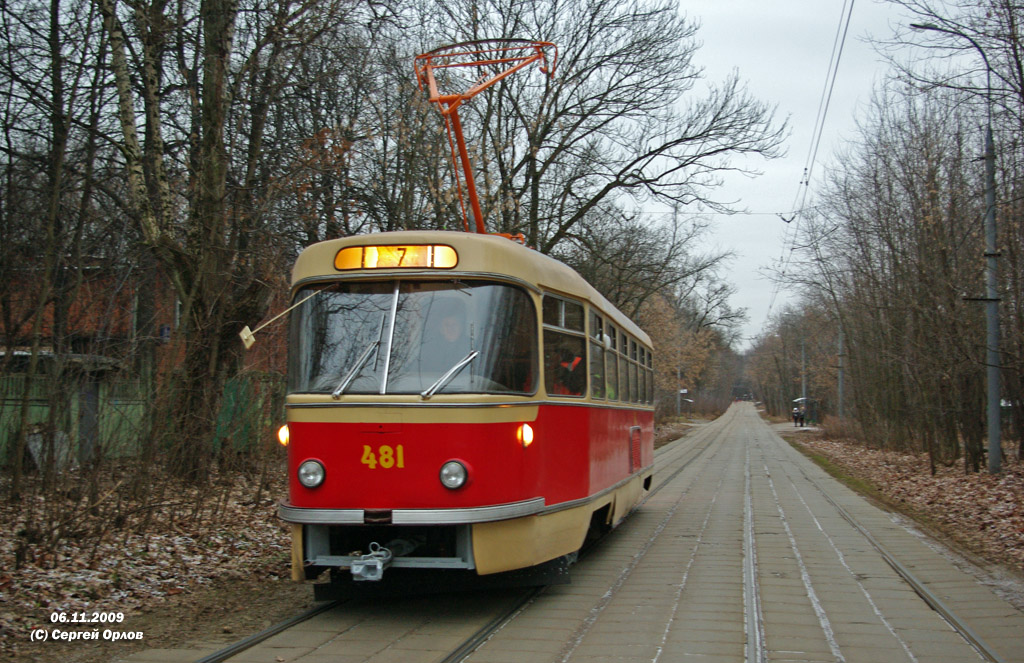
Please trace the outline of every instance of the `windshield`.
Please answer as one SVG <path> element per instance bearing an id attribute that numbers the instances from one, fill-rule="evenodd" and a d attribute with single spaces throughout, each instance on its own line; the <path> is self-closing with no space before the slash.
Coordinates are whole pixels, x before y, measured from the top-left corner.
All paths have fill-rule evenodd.
<path id="1" fill-rule="evenodd" d="M 321 292 L 296 308 L 290 316 L 289 393 L 326 393 L 338 398 L 345 394 L 419 394 L 425 399 L 436 393 L 535 393 L 536 315 L 530 297 L 517 287 L 489 282 L 439 282 L 393 281 L 341 283 L 305 288 L 296 293 L 297 301 L 317 290 Z"/>

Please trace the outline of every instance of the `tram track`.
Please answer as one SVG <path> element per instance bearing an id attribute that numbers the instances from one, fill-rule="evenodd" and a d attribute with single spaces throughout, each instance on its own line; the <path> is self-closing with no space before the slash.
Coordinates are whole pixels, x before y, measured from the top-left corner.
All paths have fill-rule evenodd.
<path id="1" fill-rule="evenodd" d="M 518 604 L 508 611 L 507 616 L 497 619 L 479 632 L 464 645 L 444 659 L 441 663 L 458 663 L 466 659 L 478 648 L 519 614 L 548 587 L 543 586 L 535 588 Z M 640 508 L 663 488 L 671 482 L 709 449 L 717 435 L 700 430 L 694 436 L 694 443 L 680 453 L 685 459 L 665 477 L 655 484 L 636 508 Z M 615 588 L 625 583 L 634 567 L 640 560 L 660 531 L 659 529 L 645 548 L 640 551 L 623 571 L 608 592 L 591 611 L 590 617 L 581 625 L 576 634 L 575 643 L 581 641 L 586 634 L 588 627 L 600 614 L 603 608 L 615 594 Z M 612 532 L 607 532 L 582 550 L 579 562 L 584 560 L 587 553 L 597 547 Z M 570 642 L 562 654 L 561 661 L 568 661 L 575 649 Z M 661 447 L 668 450 L 656 454 L 656 461 L 661 460 L 672 451 L 670 447 Z M 662 528 L 671 516 L 671 513 L 663 519 Z M 676 508 L 685 495 L 686 491 L 677 501 Z M 671 464 L 679 462 L 676 458 Z"/>
<path id="2" fill-rule="evenodd" d="M 641 547 L 622 570 L 614 582 L 591 609 L 588 615 L 578 627 L 557 660 L 561 663 L 567 663 L 607 607 L 613 600 L 655 543 L 660 537 L 689 493 L 689 486 L 684 488 Z M 637 508 L 641 507 L 678 477 L 695 462 L 700 459 L 722 433 L 717 431 L 704 429 L 696 436 L 692 445 L 681 454 L 685 459 L 671 473 L 652 488 Z M 703 535 L 708 523 L 724 478 L 719 481 L 714 495 L 710 501 L 703 523 L 677 588 L 680 596 L 685 586 L 695 555 L 702 543 Z M 660 658 L 671 624 L 670 619 L 661 638 L 661 643 L 654 661 Z M 674 459 L 671 464 L 679 463 L 679 459 Z M 732 422 L 726 422 L 725 427 L 729 426 Z M 693 452 L 688 458 L 686 452 Z"/>
<path id="3" fill-rule="evenodd" d="M 344 623 L 322 650 L 364 654 L 356 646 L 370 642 L 349 639 L 354 630 L 377 639 L 365 659 L 376 660 L 422 650 L 422 660 L 443 663 L 473 661 L 477 652 L 513 651 L 554 615 L 577 610 L 577 617 L 561 620 L 559 645 L 536 659 L 568 663 L 588 658 L 628 603 L 648 564 L 670 547 L 678 564 L 662 581 L 671 606 L 656 618 L 665 628 L 649 629 L 645 644 L 655 651 L 650 661 L 669 660 L 680 652 L 680 638 L 689 638 L 686 623 L 694 617 L 694 604 L 709 600 L 706 574 L 716 567 L 708 565 L 726 549 L 743 550 L 734 568 L 741 578 L 733 595 L 742 612 L 738 626 L 740 648 L 737 659 L 760 663 L 792 648 L 794 635 L 781 635 L 778 608 L 787 602 L 785 587 L 801 587 L 800 594 L 818 598 L 815 615 L 805 622 L 822 631 L 823 655 L 834 661 L 865 660 L 852 651 L 849 615 L 838 607 L 837 581 L 849 587 L 841 601 L 857 595 L 893 644 L 868 643 L 911 663 L 933 659 L 906 615 L 878 569 L 888 566 L 924 601 L 965 643 L 959 645 L 992 663 L 1010 663 L 1018 658 L 1001 656 L 957 609 L 959 604 L 945 602 L 899 558 L 900 552 L 886 548 L 869 513 L 867 523 L 858 522 L 859 507 L 828 491 L 833 490 L 774 441 L 745 431 L 744 419 L 731 416 L 657 451 L 652 486 L 643 502 L 648 508 L 583 551 L 576 567 L 583 573 L 571 587 L 538 587 L 491 596 L 484 593 L 439 595 L 431 602 L 403 599 L 387 606 L 361 600 L 320 606 L 204 658 L 198 663 L 218 663 L 327 611 L 329 618 L 318 627 Z M 826 553 L 845 581 L 819 575 Z M 862 550 L 872 550 L 881 558 L 867 574 Z M 444 613 L 434 628 L 408 628 L 408 619 L 430 625 L 435 613 Z M 351 616 L 368 611 L 372 616 L 354 626 Z M 452 610 L 467 599 L 475 602 L 472 609 Z M 725 595 L 717 591 L 711 603 L 721 605 Z M 278 660 L 302 660 L 303 654 L 286 655 Z M 785 558 L 779 558 L 778 545 L 786 546 Z M 865 546 L 850 543 L 861 536 Z M 786 564 L 794 569 L 787 580 Z M 722 522 L 734 523 L 723 532 Z"/>
<path id="4" fill-rule="evenodd" d="M 745 451 L 744 476 L 743 531 L 743 554 L 744 558 L 743 569 L 744 623 L 746 635 L 746 660 L 750 663 L 763 663 L 765 659 L 766 645 L 760 593 L 758 582 L 758 572 L 753 515 L 750 462 L 750 452 L 749 447 Z"/>
<path id="5" fill-rule="evenodd" d="M 942 598 L 900 561 L 896 554 L 882 543 L 846 508 L 799 464 L 785 462 L 778 458 L 774 458 L 783 468 L 782 472 L 816 528 L 825 539 L 843 567 L 856 581 L 859 588 L 869 606 L 900 646 L 909 661 L 915 663 L 922 660 L 913 654 L 911 645 L 904 639 L 872 598 L 868 590 L 847 562 L 846 554 L 824 528 L 808 502 L 801 493 L 791 471 L 795 469 L 799 472 L 800 479 L 808 485 L 852 528 L 912 590 L 976 651 L 982 659 L 991 663 L 1007 663 L 1005 659 L 970 625 L 967 619 L 945 603 Z M 764 472 L 783 524 L 787 520 L 773 482 L 771 469 L 764 463 Z M 799 558 L 800 553 L 791 533 L 791 540 L 795 553 Z M 835 648 L 836 661 L 845 660 Z"/>
<path id="6" fill-rule="evenodd" d="M 220 650 L 196 660 L 196 663 L 221 663 L 236 655 L 261 643 L 268 639 L 339 605 L 343 601 L 330 601 L 311 607 L 297 615 L 284 620 L 261 631 L 236 642 Z"/>
<path id="7" fill-rule="evenodd" d="M 526 589 L 516 596 L 494 616 L 441 659 L 436 663 L 457 663 L 464 660 L 501 629 L 525 610 L 546 590 L 548 586 L 539 586 Z M 347 605 L 355 607 L 358 599 L 347 599 L 318 604 L 295 616 L 291 617 L 196 660 L 196 663 L 221 663 L 325 612 Z M 676 448 L 675 444 L 661 448 L 656 455 L 656 462 L 662 460 L 671 467 L 671 473 L 654 484 L 638 508 L 679 475 L 706 452 L 716 436 L 702 429 L 681 438 L 676 443 L 692 436 L 692 443 L 685 448 Z M 588 551 L 599 545 L 611 532 L 586 545 L 581 552 L 580 561 L 584 559 Z M 676 457 L 669 460 L 664 458 L 670 454 Z"/>
<path id="8" fill-rule="evenodd" d="M 546 588 L 546 585 L 527 589 L 523 592 L 521 597 L 513 601 L 506 611 L 496 617 L 466 640 L 466 641 L 438 662 L 440 663 L 458 663 L 464 660 L 490 638 L 530 605 Z"/>
<path id="9" fill-rule="evenodd" d="M 839 504 L 812 478 L 800 467 L 803 478 L 812 485 L 842 518 L 852 526 L 899 576 L 934 610 L 979 653 L 983 659 L 992 663 L 1006 663 L 1004 658 L 991 646 L 960 616 L 908 568 L 897 559 L 894 554 L 883 545 L 848 511 Z"/>
<path id="10" fill-rule="evenodd" d="M 257 646 L 275 636 L 283 633 L 321 614 L 341 608 L 353 612 L 357 612 L 365 608 L 366 599 L 344 599 L 322 603 L 306 610 L 299 614 L 196 660 L 195 663 L 223 663 Z M 455 663 L 463 660 L 489 638 L 528 606 L 547 587 L 542 586 L 523 589 L 497 609 L 495 614 L 443 657 L 432 659 L 437 663 Z M 360 624 L 357 628 L 385 628 L 386 619 L 379 624 L 375 621 Z M 382 649 L 399 643 L 405 636 L 396 631 L 394 639 L 384 645 Z"/>

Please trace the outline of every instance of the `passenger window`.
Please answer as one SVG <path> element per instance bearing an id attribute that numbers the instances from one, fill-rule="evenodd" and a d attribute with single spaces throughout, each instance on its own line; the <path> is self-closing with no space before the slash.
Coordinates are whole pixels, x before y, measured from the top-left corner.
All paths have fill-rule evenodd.
<path id="1" fill-rule="evenodd" d="M 630 376 L 628 359 L 624 356 L 619 356 L 618 360 L 619 366 L 620 382 L 619 380 L 620 392 L 620 399 L 625 402 L 630 402 Z"/>
<path id="2" fill-rule="evenodd" d="M 591 386 L 591 397 L 597 399 L 605 399 L 605 393 L 604 349 L 602 345 L 592 341 L 590 345 L 590 364 Z"/>
<path id="3" fill-rule="evenodd" d="M 545 361 L 545 384 L 548 395 L 579 396 L 584 395 L 586 384 L 585 338 L 549 330 L 544 331 Z"/>
<path id="4" fill-rule="evenodd" d="M 619 389 L 619 382 L 618 359 L 616 354 L 617 342 L 617 331 L 610 323 L 606 327 L 606 334 L 609 338 L 610 346 L 609 350 L 605 359 L 606 379 L 606 395 L 609 400 L 618 400 L 620 392 Z"/>
<path id="5" fill-rule="evenodd" d="M 551 295 L 545 295 L 543 301 L 543 321 L 545 325 L 549 325 L 573 331 L 584 332 L 584 310 L 582 304 L 564 299 Z"/>
<path id="6" fill-rule="evenodd" d="M 543 320 L 544 324 L 561 327 L 562 300 L 546 295 L 543 299 Z"/>
<path id="7" fill-rule="evenodd" d="M 545 386 L 549 395 L 582 396 L 586 394 L 588 365 L 586 357 L 587 340 L 584 334 L 584 309 L 581 303 L 562 298 L 554 295 L 545 294 L 542 305 L 544 329 Z"/>
<path id="8" fill-rule="evenodd" d="M 604 399 L 605 395 L 604 347 L 603 342 L 604 335 L 603 326 L 603 320 L 599 315 L 592 313 L 590 321 L 590 334 L 593 339 L 590 344 L 591 397 L 597 399 Z"/>
<path id="9" fill-rule="evenodd" d="M 575 302 L 563 301 L 564 313 L 564 321 L 562 326 L 567 329 L 575 331 L 583 332 L 584 328 L 584 314 L 582 305 Z"/>

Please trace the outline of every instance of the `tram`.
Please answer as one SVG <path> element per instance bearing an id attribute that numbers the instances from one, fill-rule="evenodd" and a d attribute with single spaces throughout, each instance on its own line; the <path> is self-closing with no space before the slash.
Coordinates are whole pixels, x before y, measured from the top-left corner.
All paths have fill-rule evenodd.
<path id="1" fill-rule="evenodd" d="M 279 506 L 279 516 L 291 525 L 294 580 L 315 578 L 328 568 L 342 581 L 379 581 L 389 574 L 437 572 L 473 578 L 533 570 L 563 576 L 589 533 L 618 525 L 650 489 L 653 466 L 653 365 L 650 338 L 572 269 L 558 261 L 501 236 L 447 231 L 404 231 L 335 239 L 312 245 L 301 253 L 293 269 L 286 407 L 289 495 Z"/>

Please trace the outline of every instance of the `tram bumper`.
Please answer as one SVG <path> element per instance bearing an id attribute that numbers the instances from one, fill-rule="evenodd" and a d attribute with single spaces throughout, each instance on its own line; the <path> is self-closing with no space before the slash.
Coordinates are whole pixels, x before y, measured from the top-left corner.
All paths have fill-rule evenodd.
<path id="1" fill-rule="evenodd" d="M 509 542 L 524 532 L 516 523 L 533 520 L 546 506 L 543 497 L 494 506 L 445 509 L 372 510 L 304 508 L 285 503 L 279 504 L 278 517 L 292 525 L 292 578 L 297 581 L 314 578 L 328 568 L 349 569 L 357 579 L 379 579 L 386 567 L 405 568 L 477 570 L 481 574 L 504 570 L 508 563 L 495 564 L 485 561 L 484 569 L 478 569 L 475 541 L 492 542 L 484 547 L 488 556 L 496 541 Z M 375 546 L 394 549 L 397 553 L 385 563 L 372 553 Z M 478 528 L 485 523 L 491 527 L 477 533 Z M 415 546 L 401 545 L 407 541 L 417 541 Z M 512 568 L 525 565 L 517 560 Z"/>

